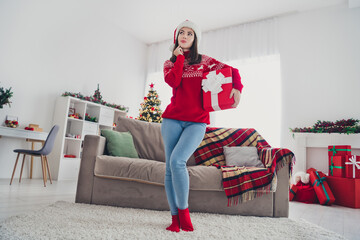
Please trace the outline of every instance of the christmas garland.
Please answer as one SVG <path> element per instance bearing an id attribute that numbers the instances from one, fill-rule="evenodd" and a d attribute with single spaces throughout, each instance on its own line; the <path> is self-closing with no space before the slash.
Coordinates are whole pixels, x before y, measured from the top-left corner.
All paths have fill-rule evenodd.
<path id="1" fill-rule="evenodd" d="M 303 132 L 318 133 L 338 133 L 351 134 L 360 133 L 360 125 L 358 124 L 360 120 L 351 118 L 346 120 L 345 119 L 334 121 L 336 122 L 326 121 L 322 121 L 318 120 L 314 125 L 310 127 L 298 128 L 290 129 L 291 132 L 298 132 L 305 133 Z"/>
<path id="2" fill-rule="evenodd" d="M 76 93 L 68 92 L 63 93 L 62 96 L 69 96 L 74 97 L 79 99 L 84 100 L 91 102 L 97 103 L 113 108 L 128 112 L 129 110 L 129 108 L 124 106 L 124 105 L 111 104 L 106 102 L 107 101 L 103 101 L 101 96 L 97 89 L 94 95 L 95 96 L 85 96 L 80 93 Z"/>

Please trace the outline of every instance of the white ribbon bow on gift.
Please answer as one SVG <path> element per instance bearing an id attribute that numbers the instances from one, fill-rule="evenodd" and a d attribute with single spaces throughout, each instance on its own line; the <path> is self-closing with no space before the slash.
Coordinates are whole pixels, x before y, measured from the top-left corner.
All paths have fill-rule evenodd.
<path id="1" fill-rule="evenodd" d="M 217 74 L 216 75 L 216 71 L 212 71 L 205 77 L 207 78 L 202 80 L 202 87 L 205 93 L 206 92 L 211 91 L 211 103 L 214 110 L 221 110 L 218 104 L 218 95 L 222 90 L 223 92 L 222 85 L 222 84 L 231 83 L 232 83 L 232 77 L 225 77 L 221 72 Z"/>
<path id="2" fill-rule="evenodd" d="M 354 179 L 356 175 L 355 173 L 355 169 L 356 171 L 355 166 L 359 171 L 360 169 L 360 162 L 356 162 L 356 156 L 354 155 L 353 154 L 351 158 L 349 158 L 349 161 L 351 162 L 346 162 L 345 164 L 351 165 L 349 164 L 353 165 L 353 177 Z"/>
<path id="3" fill-rule="evenodd" d="M 215 71 L 211 71 L 202 82 L 203 90 L 206 92 L 210 91 L 213 94 L 217 94 L 221 92 L 223 90 L 221 86 L 222 84 L 222 80 L 223 82 L 225 78 L 223 74 L 219 72 L 218 76 Z"/>

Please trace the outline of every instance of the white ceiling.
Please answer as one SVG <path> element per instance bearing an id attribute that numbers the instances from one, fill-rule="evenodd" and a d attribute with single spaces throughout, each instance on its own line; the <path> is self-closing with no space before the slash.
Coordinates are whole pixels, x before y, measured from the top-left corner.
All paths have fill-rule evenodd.
<path id="1" fill-rule="evenodd" d="M 87 6 L 93 9 L 92 13 L 112 24 L 127 32 L 146 44 L 150 44 L 156 42 L 171 39 L 175 28 L 181 22 L 187 19 L 194 21 L 200 26 L 203 32 L 244 23 L 245 22 L 254 21 L 274 16 L 283 15 L 329 7 L 342 4 L 348 4 L 348 0 L 224 0 L 220 1 L 210 0 L 129 0 L 111 0 L 109 1 L 100 1 L 86 2 Z"/>

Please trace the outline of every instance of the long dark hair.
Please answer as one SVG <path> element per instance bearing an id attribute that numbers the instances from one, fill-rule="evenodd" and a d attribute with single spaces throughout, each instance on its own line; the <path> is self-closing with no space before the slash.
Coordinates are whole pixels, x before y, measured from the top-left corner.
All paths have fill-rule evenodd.
<path id="1" fill-rule="evenodd" d="M 198 42 L 196 34 L 194 32 L 194 40 L 192 45 L 190 49 L 190 52 L 188 56 L 189 61 L 189 65 L 198 64 L 200 63 L 202 59 L 202 55 L 198 53 L 198 50 L 197 45 L 198 47 L 197 40 Z M 178 47 L 178 35 L 176 38 L 175 45 L 173 49 L 171 58 L 170 59 L 171 62 L 175 63 L 177 57 L 173 54 L 174 50 Z"/>

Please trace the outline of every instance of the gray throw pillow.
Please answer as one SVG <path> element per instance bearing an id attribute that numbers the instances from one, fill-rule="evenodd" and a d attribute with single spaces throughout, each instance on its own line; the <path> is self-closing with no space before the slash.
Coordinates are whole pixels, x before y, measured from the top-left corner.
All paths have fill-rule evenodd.
<path id="1" fill-rule="evenodd" d="M 263 168 L 264 166 L 263 164 L 259 158 L 256 147 L 232 147 L 224 146 L 223 148 L 225 157 L 226 165 L 229 166 L 236 166 L 243 167 L 241 166 L 250 167 L 259 167 Z"/>

